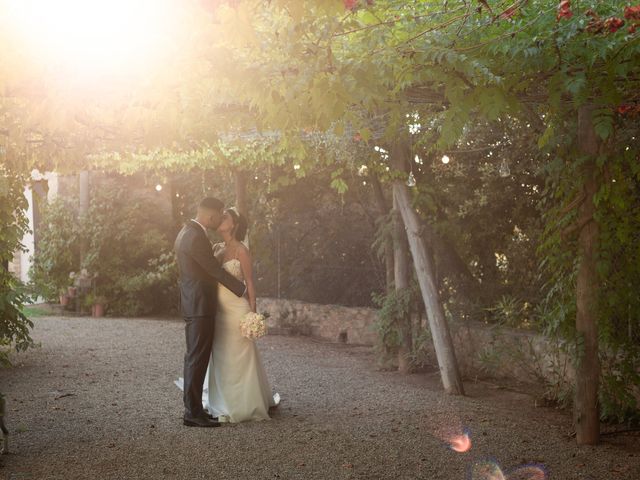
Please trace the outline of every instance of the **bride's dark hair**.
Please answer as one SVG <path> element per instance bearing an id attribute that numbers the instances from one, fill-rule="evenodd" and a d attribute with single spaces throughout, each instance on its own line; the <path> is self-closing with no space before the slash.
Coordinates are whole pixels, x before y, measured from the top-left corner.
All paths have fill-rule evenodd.
<path id="1" fill-rule="evenodd" d="M 247 219 L 233 208 L 230 208 L 225 211 L 233 218 L 235 227 L 234 230 L 234 235 L 233 233 L 235 239 L 242 242 L 245 238 L 248 228 L 248 224 Z"/>

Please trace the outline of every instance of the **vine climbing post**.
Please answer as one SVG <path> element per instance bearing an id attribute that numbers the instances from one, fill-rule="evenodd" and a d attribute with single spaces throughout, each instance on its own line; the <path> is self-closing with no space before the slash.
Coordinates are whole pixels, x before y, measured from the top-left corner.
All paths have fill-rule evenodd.
<path id="1" fill-rule="evenodd" d="M 599 189 L 596 159 L 600 149 L 600 142 L 593 126 L 593 105 L 581 106 L 578 112 L 578 140 L 580 152 L 588 156 L 583 167 L 584 183 L 584 199 L 579 207 L 577 220 L 579 228 L 578 237 L 579 259 L 576 290 L 576 329 L 578 337 L 574 415 L 577 443 L 591 445 L 599 441 L 599 422 L 598 393 L 600 369 L 598 347 L 597 305 L 598 293 L 598 277 L 596 269 L 599 235 L 599 227 L 595 216 L 596 210 L 594 198 Z"/>
<path id="2" fill-rule="evenodd" d="M 393 222 L 393 240 L 394 262 L 394 280 L 395 290 L 398 295 L 398 301 L 403 297 L 403 293 L 407 294 L 410 287 L 410 267 L 407 237 L 404 226 L 397 207 L 397 202 L 394 197 Z M 403 308 L 395 320 L 397 324 L 399 336 L 398 363 L 398 368 L 399 372 L 405 374 L 410 373 L 410 361 L 409 357 L 411 353 L 412 341 L 411 319 L 409 312 L 409 308 Z M 408 306 L 410 303 L 407 297 L 406 304 L 402 300 L 402 304 Z"/>
<path id="3" fill-rule="evenodd" d="M 391 293 L 394 288 L 394 262 L 393 241 L 391 235 L 385 235 L 384 242 L 385 278 L 387 293 Z M 380 180 L 375 173 L 369 176 L 369 179 L 372 186 L 375 201 L 378 211 L 378 217 L 383 223 L 388 216 L 389 212 L 389 208 L 386 201 Z"/>

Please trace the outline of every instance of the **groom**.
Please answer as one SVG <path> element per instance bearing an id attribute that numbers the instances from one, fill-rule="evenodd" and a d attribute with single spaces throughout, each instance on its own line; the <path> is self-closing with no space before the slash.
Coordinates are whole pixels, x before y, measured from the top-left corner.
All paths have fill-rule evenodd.
<path id="1" fill-rule="evenodd" d="M 207 229 L 216 229 L 222 221 L 224 204 L 216 198 L 208 197 L 202 200 L 198 206 L 196 218 L 188 221 L 177 236 L 174 247 L 178 264 L 182 314 L 185 321 L 186 343 L 186 352 L 184 360 L 184 394 L 183 398 L 185 409 L 183 421 L 184 425 L 198 427 L 216 427 L 221 424 L 211 417 L 204 411 L 202 403 L 203 385 L 211 353 L 214 331 L 214 322 L 217 305 L 217 287 L 218 281 L 239 297 L 243 296 L 246 290 L 245 285 L 223 269 L 214 256 L 211 244 L 207 236 Z"/>

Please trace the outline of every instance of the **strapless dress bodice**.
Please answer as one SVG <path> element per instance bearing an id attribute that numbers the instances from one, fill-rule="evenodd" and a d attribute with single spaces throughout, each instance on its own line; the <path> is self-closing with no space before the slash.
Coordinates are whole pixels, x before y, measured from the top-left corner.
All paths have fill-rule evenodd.
<path id="1" fill-rule="evenodd" d="M 244 280 L 241 267 L 240 261 L 237 259 L 232 259 L 223 263 L 222 266 L 226 271 L 238 279 L 242 281 Z"/>

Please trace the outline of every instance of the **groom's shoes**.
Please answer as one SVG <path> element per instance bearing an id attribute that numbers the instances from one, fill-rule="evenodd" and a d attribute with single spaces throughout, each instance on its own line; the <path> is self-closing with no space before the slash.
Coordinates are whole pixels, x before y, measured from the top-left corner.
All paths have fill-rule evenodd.
<path id="1" fill-rule="evenodd" d="M 208 419 L 213 421 L 218 422 L 219 420 L 217 416 L 214 416 L 205 411 L 204 414 Z"/>
<path id="2" fill-rule="evenodd" d="M 206 413 L 199 417 L 190 417 L 185 415 L 183 418 L 183 423 L 185 426 L 207 428 L 218 427 L 221 425 L 218 421 L 214 420 L 209 416 Z"/>

